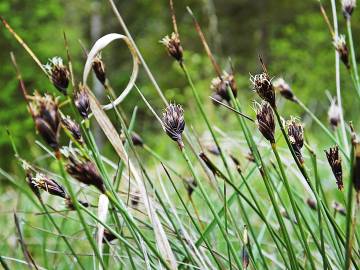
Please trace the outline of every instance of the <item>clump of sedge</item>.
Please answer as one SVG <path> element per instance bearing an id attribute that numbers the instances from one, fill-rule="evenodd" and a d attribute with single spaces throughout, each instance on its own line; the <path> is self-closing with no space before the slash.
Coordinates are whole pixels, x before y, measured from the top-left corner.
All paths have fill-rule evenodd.
<path id="1" fill-rule="evenodd" d="M 164 130 L 171 139 L 177 142 L 181 150 L 184 146 L 182 139 L 182 134 L 184 130 L 185 126 L 184 113 L 183 109 L 180 105 L 170 104 L 165 110 L 163 114 L 162 122 Z"/>
<path id="2" fill-rule="evenodd" d="M 275 129 L 275 123 L 273 111 L 269 103 L 265 101 L 263 101 L 261 105 L 259 104 L 258 103 L 257 108 L 256 115 L 258 128 L 259 130 L 262 134 L 271 144 L 275 143 L 275 137 L 274 139 Z"/>
<path id="3" fill-rule="evenodd" d="M 54 86 L 62 93 L 65 95 L 67 94 L 67 89 L 69 84 L 70 78 L 70 74 L 67 67 L 63 64 L 63 62 L 62 58 L 58 57 L 54 57 L 51 59 L 49 59 L 49 61 L 44 67 L 46 71 L 50 77 Z"/>
<path id="4" fill-rule="evenodd" d="M 333 173 L 336 179 L 336 182 L 339 190 L 342 191 L 344 187 L 343 183 L 343 179 L 342 166 L 341 159 L 339 153 L 339 148 L 336 144 L 333 148 L 332 146 L 329 150 L 326 151 L 325 149 L 326 156 Z"/>
<path id="5" fill-rule="evenodd" d="M 49 146 L 56 152 L 58 151 L 59 147 L 60 123 L 60 117 L 58 109 L 58 103 L 56 99 L 50 95 L 46 94 L 42 96 L 37 92 L 35 92 L 33 97 L 29 98 L 32 100 L 29 105 L 30 107 L 30 112 L 35 122 L 35 125 L 38 132 Z"/>
<path id="6" fill-rule="evenodd" d="M 179 63 L 182 63 L 183 61 L 183 49 L 181 45 L 179 35 L 173 32 L 170 37 L 168 35 L 163 38 L 160 42 L 160 43 L 164 44 L 169 55 L 176 59 Z"/>

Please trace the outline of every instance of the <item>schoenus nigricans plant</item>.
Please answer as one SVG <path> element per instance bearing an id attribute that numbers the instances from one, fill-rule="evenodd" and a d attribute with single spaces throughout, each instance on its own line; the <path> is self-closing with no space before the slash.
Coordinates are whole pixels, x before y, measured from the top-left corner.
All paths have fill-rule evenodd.
<path id="1" fill-rule="evenodd" d="M 105 193 L 105 188 L 103 180 L 98 171 L 95 165 L 92 161 L 87 158 L 83 156 L 77 151 L 64 149 L 63 151 L 67 159 L 67 163 L 65 167 L 67 172 L 78 181 L 87 185 L 92 185 L 96 187 L 100 192 Z"/>
<path id="2" fill-rule="evenodd" d="M 221 76 L 222 77 L 217 77 L 211 80 L 211 88 L 214 92 L 212 96 L 216 99 L 220 99 L 220 101 L 225 100 L 229 103 L 231 100 L 231 96 L 229 95 L 228 88 L 229 86 L 235 98 L 237 95 L 237 88 L 233 73 L 228 74 L 225 70 Z"/>
<path id="3" fill-rule="evenodd" d="M 268 102 L 271 106 L 271 107 L 275 109 L 276 108 L 276 104 L 274 87 L 264 64 L 261 58 L 260 59 L 262 66 L 263 72 L 254 76 L 250 74 L 250 80 L 256 93 L 264 100 Z"/>
<path id="4" fill-rule="evenodd" d="M 356 6 L 356 0 L 342 0 L 341 2 L 343 14 L 346 19 L 350 19 L 354 9 Z"/>
<path id="5" fill-rule="evenodd" d="M 163 114 L 162 122 L 164 131 L 166 132 L 171 139 L 177 142 L 181 150 L 184 146 L 182 139 L 182 134 L 184 130 L 185 127 L 184 112 L 181 106 L 182 105 L 169 104 L 166 108 Z"/>
<path id="6" fill-rule="evenodd" d="M 62 58 L 58 57 L 54 57 L 51 59 L 49 59 L 49 61 L 44 67 L 46 71 L 50 77 L 54 86 L 62 93 L 65 95 L 67 94 L 67 89 L 69 84 L 70 78 L 70 73 L 68 69 L 63 63 L 63 62 Z"/>
<path id="7" fill-rule="evenodd" d="M 274 132 L 275 134 L 275 123 L 273 111 L 269 103 L 265 101 L 263 101 L 261 105 L 257 104 L 256 116 L 257 120 L 258 129 L 262 134 L 271 144 L 275 143 Z"/>
<path id="8" fill-rule="evenodd" d="M 342 191 L 344 187 L 343 183 L 343 179 L 342 166 L 341 160 L 339 152 L 339 148 L 336 144 L 335 146 L 330 148 L 329 150 L 325 150 L 326 156 L 333 173 L 336 179 L 336 184 L 337 182 L 338 189 Z"/>
<path id="9" fill-rule="evenodd" d="M 80 144 L 83 144 L 83 140 L 80 127 L 78 123 L 77 123 L 69 117 L 71 116 L 61 117 L 61 122 L 64 129 L 68 130 L 73 138 Z"/>
<path id="10" fill-rule="evenodd" d="M 42 96 L 35 90 L 34 96 L 30 98 L 32 100 L 29 105 L 30 111 L 35 122 L 36 129 L 48 145 L 57 153 L 59 148 L 60 121 L 60 117 L 58 109 L 58 103 L 56 99 L 50 95 L 46 94 Z"/>
<path id="11" fill-rule="evenodd" d="M 104 64 L 102 60 L 101 54 L 98 54 L 94 59 L 92 64 L 92 68 L 98 80 L 104 85 L 106 81 L 105 65 Z"/>
<path id="12" fill-rule="evenodd" d="M 334 37 L 333 44 L 337 52 L 339 53 L 340 57 L 340 58 L 348 70 L 349 68 L 350 70 L 349 56 L 349 52 L 348 48 L 346 44 L 345 37 L 344 35 L 342 35 Z"/>
<path id="13" fill-rule="evenodd" d="M 299 121 L 294 118 L 290 118 L 292 119 L 287 122 L 287 131 L 290 143 L 300 163 L 304 163 L 303 158 L 301 152 L 301 147 L 302 149 L 304 143 L 303 132 L 303 126 Z"/>
<path id="14" fill-rule="evenodd" d="M 292 90 L 289 84 L 282 78 L 279 78 L 273 81 L 273 85 L 274 89 L 280 93 L 280 95 L 284 97 L 284 98 L 294 102 L 296 102 L 296 99 Z"/>
<path id="15" fill-rule="evenodd" d="M 183 61 L 183 49 L 180 42 L 180 39 L 178 34 L 173 32 L 170 37 L 168 35 L 166 36 L 162 39 L 159 41 L 164 45 L 165 45 L 167 51 L 170 56 L 171 56 L 175 59 L 181 64 Z"/>
<path id="16" fill-rule="evenodd" d="M 90 106 L 89 98 L 87 92 L 86 86 L 81 84 L 79 84 L 78 88 L 75 90 L 74 95 L 74 103 L 81 116 L 85 119 L 87 119 L 91 111 Z"/>

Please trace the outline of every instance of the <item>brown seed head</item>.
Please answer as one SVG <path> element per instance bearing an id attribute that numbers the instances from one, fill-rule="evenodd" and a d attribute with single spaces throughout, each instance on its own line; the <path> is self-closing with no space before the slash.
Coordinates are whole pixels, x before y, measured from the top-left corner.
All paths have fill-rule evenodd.
<path id="1" fill-rule="evenodd" d="M 336 144 L 335 146 L 330 148 L 329 150 L 325 151 L 329 164 L 336 179 L 336 184 L 337 182 L 338 189 L 342 191 L 344 186 L 343 183 L 342 166 L 341 159 L 339 153 L 339 148 Z"/>
<path id="2" fill-rule="evenodd" d="M 58 105 L 57 100 L 50 95 L 46 94 L 42 96 L 37 92 L 35 92 L 30 103 L 30 111 L 35 122 L 36 129 L 48 145 L 54 150 L 58 150 L 59 146 L 60 120 L 58 109 Z"/>
<path id="3" fill-rule="evenodd" d="M 89 99 L 86 88 L 88 88 L 80 83 L 78 89 L 75 90 L 74 95 L 74 103 L 81 116 L 85 119 L 88 118 L 89 115 L 91 110 L 90 108 L 90 104 Z"/>
<path id="4" fill-rule="evenodd" d="M 285 98 L 292 101 L 295 101 L 295 97 L 293 93 L 289 84 L 282 78 L 279 78 L 275 80 L 274 79 L 273 86 L 275 90 L 275 91 L 279 91 L 280 94 Z"/>
<path id="5" fill-rule="evenodd" d="M 67 117 L 62 117 L 61 122 L 63 127 L 70 132 L 72 136 L 78 143 L 83 144 L 83 140 L 79 124 L 70 118 L 70 116 L 65 116 Z"/>
<path id="6" fill-rule="evenodd" d="M 183 49 L 181 45 L 179 35 L 173 32 L 170 38 L 168 35 L 163 38 L 160 42 L 161 43 L 166 47 L 168 54 L 174 58 L 180 63 L 182 63 L 183 59 Z"/>
<path id="7" fill-rule="evenodd" d="M 63 198 L 67 198 L 67 194 L 64 188 L 54 180 L 41 173 L 36 173 L 35 177 L 31 177 L 31 181 L 32 185 L 39 189 L 41 189 L 49 193 L 49 194 Z"/>
<path id="8" fill-rule="evenodd" d="M 181 106 L 181 105 L 170 104 L 165 110 L 162 120 L 164 132 L 165 131 L 171 139 L 177 142 L 180 148 L 184 147 L 182 139 L 182 131 L 183 133 L 185 127 L 184 112 Z"/>
<path id="9" fill-rule="evenodd" d="M 269 103 L 265 101 L 261 102 L 263 103 L 257 105 L 258 109 L 257 107 L 256 115 L 258 128 L 259 130 L 266 139 L 271 143 L 275 143 L 275 137 L 274 139 L 275 129 L 275 124 L 273 111 Z"/>
<path id="10" fill-rule="evenodd" d="M 328 112 L 328 119 L 330 124 L 334 129 L 337 128 L 337 127 L 340 122 L 340 109 L 335 98 L 331 100 L 331 103 Z"/>
<path id="11" fill-rule="evenodd" d="M 211 90 L 213 90 L 215 96 L 215 94 L 219 97 L 221 97 L 220 101 L 223 100 L 227 100 L 225 101 L 230 102 L 231 98 L 228 91 L 229 86 L 235 98 L 237 95 L 237 88 L 235 80 L 233 74 L 228 74 L 228 73 L 224 71 L 222 76 L 220 77 L 222 78 L 217 77 L 212 80 L 211 83 Z"/>
<path id="12" fill-rule="evenodd" d="M 345 37 L 344 35 L 341 35 L 334 38 L 333 44 L 335 48 L 339 54 L 342 61 L 349 70 L 350 68 L 349 57 L 349 53 L 348 48 L 346 44 Z"/>
<path id="13" fill-rule="evenodd" d="M 33 192 L 38 198 L 41 198 L 40 193 L 40 191 L 38 187 L 33 183 L 32 179 L 34 176 L 33 172 L 28 168 L 26 164 L 23 164 L 23 166 L 25 170 L 26 174 L 25 175 L 26 181 L 28 184 L 30 188 Z"/>
<path id="14" fill-rule="evenodd" d="M 301 152 L 301 147 L 302 149 L 304 143 L 303 132 L 303 125 L 298 121 L 294 118 L 290 118 L 292 119 L 287 122 L 288 135 L 290 142 L 297 157 L 300 162 L 303 163 L 303 158 Z"/>
<path id="15" fill-rule="evenodd" d="M 66 167 L 67 172 L 78 181 L 87 185 L 92 185 L 99 189 L 103 194 L 105 191 L 104 182 L 97 169 L 94 163 L 85 157 L 81 156 L 81 154 L 72 150 L 64 149 L 65 155 L 67 156 L 68 160 Z"/>
<path id="16" fill-rule="evenodd" d="M 62 58 L 58 57 L 54 57 L 51 59 L 49 59 L 49 61 L 44 67 L 47 72 L 51 78 L 52 81 L 54 85 L 59 91 L 65 95 L 67 95 L 66 94 L 70 79 L 70 74 L 67 67 L 63 64 L 63 62 Z"/>
<path id="17" fill-rule="evenodd" d="M 253 86 L 253 88 L 259 96 L 270 104 L 272 108 L 276 108 L 275 97 L 275 93 L 273 85 L 269 76 L 266 72 L 263 72 L 263 73 L 255 75 L 255 76 L 250 75 L 250 80 Z"/>
<path id="18" fill-rule="evenodd" d="M 106 80 L 105 66 L 102 60 L 102 58 L 100 54 L 98 54 L 94 59 L 93 61 L 92 68 L 98 80 L 104 85 Z"/>
<path id="19" fill-rule="evenodd" d="M 343 14 L 346 19 L 350 19 L 354 9 L 356 6 L 356 0 L 342 0 L 341 2 L 342 6 Z"/>

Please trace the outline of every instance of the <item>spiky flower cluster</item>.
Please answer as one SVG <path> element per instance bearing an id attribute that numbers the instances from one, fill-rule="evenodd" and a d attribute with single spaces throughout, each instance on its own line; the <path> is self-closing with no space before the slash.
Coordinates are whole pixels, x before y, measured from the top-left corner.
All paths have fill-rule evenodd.
<path id="1" fill-rule="evenodd" d="M 354 9 L 356 6 L 356 0 L 342 0 L 341 2 L 342 6 L 343 14 L 346 19 L 350 19 Z"/>
<path id="2" fill-rule="evenodd" d="M 256 116 L 257 120 L 258 129 L 267 140 L 271 143 L 275 143 L 275 136 L 274 138 L 275 130 L 275 123 L 273 111 L 269 103 L 265 101 L 264 100 L 261 104 L 257 104 Z"/>
<path id="3" fill-rule="evenodd" d="M 168 54 L 174 58 L 180 63 L 183 61 L 183 49 L 181 45 L 179 35 L 173 32 L 170 37 L 168 35 L 163 38 L 160 42 L 161 43 L 166 47 Z"/>
<path id="4" fill-rule="evenodd" d="M 275 97 L 275 93 L 273 85 L 271 80 L 267 72 L 264 72 L 260 74 L 256 74 L 255 76 L 250 75 L 250 80 L 253 86 L 253 88 L 259 96 L 270 104 L 272 108 L 276 108 Z"/>
<path id="5" fill-rule="evenodd" d="M 83 140 L 79 124 L 70 118 L 70 116 L 65 116 L 67 117 L 62 117 L 61 121 L 62 125 L 65 129 L 69 131 L 72 136 L 78 143 L 83 144 Z"/>
<path id="6" fill-rule="evenodd" d="M 326 151 L 325 149 L 326 156 L 333 173 L 336 179 L 336 182 L 339 190 L 343 190 L 344 185 L 343 184 L 343 179 L 342 166 L 341 159 L 339 153 L 339 148 L 337 145 L 333 147 Z"/>
<path id="7" fill-rule="evenodd" d="M 285 98 L 292 101 L 295 101 L 295 97 L 290 86 L 282 77 L 279 78 L 273 81 L 273 86 L 275 90 L 276 91 L 277 91 Z"/>
<path id="8" fill-rule="evenodd" d="M 63 198 L 67 198 L 68 196 L 64 188 L 54 180 L 41 173 L 36 173 L 36 175 L 30 179 L 31 182 L 33 186 L 39 189 L 41 189 L 49 193 L 49 194 Z"/>
<path id="9" fill-rule="evenodd" d="M 98 54 L 94 59 L 92 64 L 92 68 L 98 80 L 104 85 L 106 80 L 105 66 L 102 60 L 102 58 L 100 54 Z"/>
<path id="10" fill-rule="evenodd" d="M 162 120 L 164 132 L 165 131 L 171 139 L 177 142 L 180 148 L 184 147 L 182 139 L 182 134 L 184 130 L 185 126 L 184 113 L 183 108 L 179 105 L 174 104 L 170 104 L 165 110 Z"/>
<path id="11" fill-rule="evenodd" d="M 70 78 L 70 74 L 67 67 L 63 64 L 63 61 L 61 57 L 54 57 L 50 59 L 49 60 L 49 61 L 44 67 L 46 71 L 49 75 L 55 87 L 62 93 L 66 95 L 67 93 L 67 89 L 69 84 Z"/>
<path id="12" fill-rule="evenodd" d="M 235 98 L 237 95 L 237 88 L 235 80 L 234 75 L 230 73 L 230 74 L 224 71 L 222 76 L 212 79 L 210 88 L 214 91 L 214 92 L 212 96 L 213 98 L 220 101 L 225 100 L 230 103 L 231 98 L 230 93 L 229 95 L 228 88 L 232 91 L 232 95 L 233 94 Z"/>
<path id="13" fill-rule="evenodd" d="M 338 104 L 337 105 L 337 101 L 335 98 L 331 100 L 331 103 L 328 112 L 328 120 L 333 129 L 337 128 L 337 127 L 340 122 L 340 108 Z"/>
<path id="14" fill-rule="evenodd" d="M 78 89 L 75 90 L 74 95 L 74 103 L 81 116 L 85 119 L 88 118 L 89 115 L 91 110 L 90 108 L 90 104 L 89 99 L 87 92 L 88 91 L 86 86 L 81 84 L 80 83 Z"/>
<path id="15" fill-rule="evenodd" d="M 29 105 L 30 107 L 30 111 L 35 122 L 36 129 L 48 145 L 54 150 L 58 150 L 59 146 L 60 122 L 60 116 L 59 116 L 57 99 L 50 95 L 46 94 L 42 96 L 35 90 L 34 96 L 30 98 L 32 100 Z"/>
<path id="16" fill-rule="evenodd" d="M 304 143 L 303 132 L 303 126 L 299 121 L 294 118 L 293 118 L 287 122 L 287 130 L 290 142 L 295 153 L 300 163 L 303 163 L 303 158 L 301 152 L 301 147 L 302 149 Z"/>
<path id="17" fill-rule="evenodd" d="M 333 44 L 336 50 L 339 54 L 342 61 L 348 69 L 350 69 L 349 56 L 349 52 L 346 43 L 345 36 L 343 35 L 338 36 L 334 37 Z"/>

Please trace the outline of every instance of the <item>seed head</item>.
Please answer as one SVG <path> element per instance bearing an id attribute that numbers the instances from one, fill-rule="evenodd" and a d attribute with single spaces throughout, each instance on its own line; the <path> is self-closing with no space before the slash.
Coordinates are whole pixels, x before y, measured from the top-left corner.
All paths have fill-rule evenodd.
<path id="1" fill-rule="evenodd" d="M 93 62 L 92 67 L 95 74 L 98 80 L 104 85 L 106 80 L 105 66 L 102 60 L 102 58 L 100 54 L 99 54 L 94 58 Z"/>
<path id="2" fill-rule="evenodd" d="M 75 90 L 74 97 L 74 103 L 81 116 L 85 119 L 88 118 L 89 115 L 91 110 L 90 108 L 90 104 L 89 99 L 87 92 L 88 91 L 86 86 L 81 84 L 79 84 L 79 86 L 77 90 Z"/>
<path id="3" fill-rule="evenodd" d="M 258 128 L 259 130 L 266 139 L 271 143 L 275 143 L 275 137 L 274 139 L 275 129 L 275 124 L 273 111 L 269 103 L 265 101 L 264 100 L 261 104 L 257 104 L 257 108 L 256 115 Z"/>
<path id="4" fill-rule="evenodd" d="M 275 80 L 274 79 L 273 86 L 275 90 L 275 91 L 279 91 L 280 94 L 285 98 L 292 101 L 295 101 L 295 97 L 293 93 L 289 84 L 282 78 L 279 78 Z"/>
<path id="5" fill-rule="evenodd" d="M 49 146 L 54 150 L 58 150 L 59 146 L 60 120 L 58 109 L 58 105 L 57 100 L 50 95 L 46 94 L 42 96 L 37 92 L 35 92 L 30 103 L 30 111 L 35 122 L 35 125 L 38 132 Z"/>
<path id="6" fill-rule="evenodd" d="M 349 53 L 348 48 L 346 44 L 345 36 L 343 35 L 339 35 L 341 36 L 336 36 L 334 39 L 333 44 L 340 56 L 340 58 L 347 68 L 348 69 L 350 69 L 349 57 Z"/>
<path id="7" fill-rule="evenodd" d="M 328 112 L 328 120 L 330 124 L 334 129 L 338 127 L 338 125 L 340 122 L 340 108 L 338 104 L 337 103 L 336 98 L 332 99 Z"/>
<path id="8" fill-rule="evenodd" d="M 329 150 L 325 151 L 329 164 L 336 179 L 336 184 L 337 182 L 338 189 L 342 191 L 344 186 L 343 184 L 342 167 L 341 159 L 339 153 L 339 148 L 336 144 L 335 146 L 330 148 Z"/>
<path id="9" fill-rule="evenodd" d="M 342 0 L 341 2 L 342 6 L 343 14 L 346 19 L 350 19 L 353 11 L 356 6 L 356 0 Z"/>
<path id="10" fill-rule="evenodd" d="M 176 141 L 181 149 L 185 146 L 184 145 L 182 139 L 182 131 L 183 133 L 185 127 L 184 112 L 181 106 L 181 105 L 170 104 L 164 111 L 162 121 L 164 130 L 172 140 Z"/>
<path id="11" fill-rule="evenodd" d="M 63 198 L 67 198 L 67 194 L 64 188 L 54 180 L 41 173 L 36 173 L 35 177 L 31 177 L 31 181 L 32 185 L 39 189 L 41 189 L 49 193 L 49 194 Z"/>
<path id="12" fill-rule="evenodd" d="M 255 75 L 255 76 L 250 75 L 250 80 L 256 93 L 264 100 L 268 102 L 271 106 L 273 108 L 277 107 L 276 106 L 275 101 L 275 93 L 273 85 L 270 78 L 268 74 L 264 71 L 263 73 Z"/>
<path id="13" fill-rule="evenodd" d="M 39 188 L 33 183 L 32 179 L 34 176 L 33 172 L 30 170 L 26 163 L 24 163 L 23 166 L 25 170 L 26 174 L 25 175 L 26 181 L 28 184 L 30 188 L 37 197 L 37 198 L 41 198 Z"/>
<path id="14" fill-rule="evenodd" d="M 62 58 L 58 57 L 54 57 L 51 59 L 49 59 L 49 61 L 44 67 L 46 71 L 51 78 L 52 81 L 54 85 L 59 91 L 65 95 L 68 87 L 70 78 L 70 74 L 67 67 L 63 64 L 63 62 Z"/>
<path id="15" fill-rule="evenodd" d="M 61 121 L 63 128 L 64 128 L 70 132 L 72 136 L 78 143 L 83 144 L 83 140 L 79 124 L 70 118 L 70 116 L 65 116 L 67 117 L 62 117 Z"/>
<path id="16" fill-rule="evenodd" d="M 233 74 L 228 74 L 228 73 L 224 71 L 222 76 L 220 77 L 222 78 L 217 77 L 212 80 L 211 83 L 211 90 L 213 90 L 215 94 L 222 98 L 220 99 L 223 100 L 227 100 L 225 101 L 230 102 L 231 98 L 228 91 L 229 86 L 235 98 L 237 95 L 237 88 L 235 80 Z"/>
<path id="17" fill-rule="evenodd" d="M 287 126 L 289 139 L 295 153 L 298 159 L 302 164 L 303 162 L 303 158 L 301 153 L 301 149 L 303 146 L 304 141 L 303 136 L 303 125 L 298 121 L 294 118 L 292 118 L 292 119 L 288 121 Z"/>
<path id="18" fill-rule="evenodd" d="M 110 242 L 116 239 L 116 237 L 113 233 L 106 229 L 104 229 L 104 235 L 102 241 L 103 243 Z"/>
<path id="19" fill-rule="evenodd" d="M 69 174 L 77 180 L 87 185 L 92 185 L 99 189 L 103 194 L 105 191 L 104 182 L 97 169 L 94 163 L 85 157 L 81 156 L 81 154 L 72 150 L 63 149 L 63 151 L 67 157 L 68 161 L 66 165 L 66 169 Z"/>
<path id="20" fill-rule="evenodd" d="M 180 63 L 182 63 L 183 59 L 183 49 L 181 45 L 179 35 L 173 32 L 170 38 L 168 35 L 163 38 L 160 42 L 161 43 L 166 47 L 168 54 L 174 58 Z"/>

